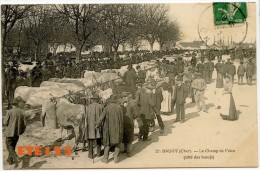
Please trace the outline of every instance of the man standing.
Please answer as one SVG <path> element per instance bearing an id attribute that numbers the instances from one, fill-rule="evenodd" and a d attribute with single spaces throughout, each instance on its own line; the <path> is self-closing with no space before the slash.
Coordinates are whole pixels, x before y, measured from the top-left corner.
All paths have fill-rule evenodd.
<path id="1" fill-rule="evenodd" d="M 197 63 L 196 54 L 194 52 L 191 59 L 191 63 L 193 70 L 195 68 Z"/>
<path id="2" fill-rule="evenodd" d="M 138 119 L 139 113 L 138 108 L 136 103 L 132 98 L 132 94 L 128 95 L 127 99 L 123 104 L 123 108 L 125 112 L 124 113 L 124 128 L 123 137 L 123 141 L 125 152 L 127 152 L 127 156 L 130 157 L 132 156 L 132 143 L 134 139 L 134 121 L 137 117 Z"/>
<path id="3" fill-rule="evenodd" d="M 199 63 L 197 65 L 198 72 L 201 73 L 202 76 L 203 72 L 203 65 L 201 61 L 199 61 Z"/>
<path id="4" fill-rule="evenodd" d="M 132 94 L 133 98 L 135 96 L 136 86 L 136 84 L 137 76 L 135 71 L 133 67 L 132 69 L 132 65 L 131 63 L 128 67 L 128 69 L 124 75 L 123 79 L 126 85 L 126 86 L 131 94 Z"/>
<path id="5" fill-rule="evenodd" d="M 160 111 L 161 109 L 161 104 L 163 100 L 163 97 L 161 89 L 162 88 L 156 87 L 156 83 L 153 79 L 150 84 L 151 84 L 152 88 L 153 86 L 154 88 L 152 91 L 152 95 L 151 97 L 154 102 L 155 106 L 154 104 L 153 110 L 155 114 L 159 125 L 161 130 L 160 132 L 163 133 L 164 131 L 164 124 L 162 120 Z M 151 122 L 153 129 L 155 125 L 155 122 L 153 118 Z"/>
<path id="6" fill-rule="evenodd" d="M 108 163 L 109 153 L 111 147 L 115 147 L 114 157 L 114 161 L 115 163 L 119 162 L 120 147 L 120 143 L 122 143 L 123 137 L 123 114 L 122 107 L 118 104 L 116 104 L 116 95 L 112 95 L 110 99 L 109 100 L 109 104 L 105 107 L 103 112 L 102 114 L 96 123 L 96 128 L 97 126 L 98 128 L 103 121 L 103 144 L 105 147 L 104 151 L 104 155 L 101 162 Z"/>
<path id="7" fill-rule="evenodd" d="M 16 146 L 19 139 L 19 136 L 23 134 L 26 128 L 25 116 L 24 115 L 24 110 L 23 110 L 18 106 L 18 102 L 15 98 L 14 101 L 12 104 L 12 109 L 8 111 L 6 116 L 3 122 L 3 125 L 8 127 L 5 130 L 6 139 L 6 143 L 7 149 L 9 153 L 7 161 L 10 165 L 15 164 L 13 163 L 17 164 L 21 161 L 15 151 Z"/>
<path id="8" fill-rule="evenodd" d="M 218 63 L 215 64 L 215 68 L 217 72 L 217 74 L 221 73 L 221 68 L 222 66 L 221 61 L 222 60 L 218 59 Z"/>
<path id="9" fill-rule="evenodd" d="M 193 80 L 192 87 L 194 90 L 195 101 L 197 108 L 197 112 L 200 112 L 201 110 L 200 102 L 202 105 L 202 107 L 203 111 L 207 113 L 205 105 L 204 93 L 207 86 L 204 80 L 204 79 L 201 78 L 201 74 L 200 73 L 196 73 L 197 77 L 194 81 Z"/>
<path id="10" fill-rule="evenodd" d="M 247 83 L 248 85 L 252 85 L 252 77 L 254 73 L 254 66 L 253 68 L 252 64 L 248 63 L 246 67 L 246 71 Z"/>
<path id="11" fill-rule="evenodd" d="M 227 59 L 227 61 L 224 66 L 225 66 L 225 75 L 229 75 L 229 71 L 230 67 L 231 64 L 230 59 Z"/>
<path id="12" fill-rule="evenodd" d="M 228 74 L 230 78 L 230 80 L 233 84 L 234 82 L 234 76 L 236 73 L 236 68 L 233 61 L 232 60 L 230 66 L 229 64 L 229 69 Z"/>
<path id="13" fill-rule="evenodd" d="M 241 61 L 239 66 L 238 67 L 237 71 L 238 77 L 238 85 L 243 85 L 243 78 L 246 71 L 245 66 L 244 66 L 242 61 Z"/>
<path id="14" fill-rule="evenodd" d="M 97 149 L 97 155 L 98 157 L 101 156 L 101 130 L 100 128 L 96 129 L 95 124 L 101 116 L 103 109 L 102 105 L 98 104 L 99 98 L 97 95 L 94 95 L 91 99 L 91 103 L 86 111 L 86 114 L 84 118 L 84 126 L 86 129 L 85 133 L 88 140 L 88 144 L 89 152 L 88 157 L 92 159 L 93 159 L 94 156 L 93 151 L 94 153 L 93 147 L 96 141 Z"/>
<path id="15" fill-rule="evenodd" d="M 192 103 L 195 103 L 195 101 L 192 87 L 191 86 L 192 83 L 195 78 L 194 73 L 193 75 L 193 70 L 194 69 L 190 68 L 189 67 L 188 72 L 187 74 L 186 72 L 185 79 L 186 77 L 185 82 L 189 92 L 189 96 L 192 100 Z"/>
<path id="16" fill-rule="evenodd" d="M 211 84 L 212 80 L 212 76 L 214 69 L 214 64 L 210 59 L 208 63 L 209 67 L 209 81 Z"/>
<path id="17" fill-rule="evenodd" d="M 183 84 L 181 79 L 179 78 L 178 78 L 174 81 L 176 81 L 176 85 L 173 99 L 176 103 L 176 111 L 177 115 L 176 122 L 182 121 L 182 123 L 185 122 L 185 111 L 184 107 L 185 101 L 188 95 L 188 89 L 185 84 Z"/>
<path id="18" fill-rule="evenodd" d="M 226 69 L 225 60 L 222 60 L 221 68 L 220 66 L 219 69 L 219 73 L 222 74 L 223 78 L 226 76 Z"/>
<path id="19" fill-rule="evenodd" d="M 140 127 L 139 134 L 138 136 L 139 140 L 148 141 L 152 140 L 148 138 L 150 121 L 153 119 L 154 113 L 152 107 L 153 105 L 154 107 L 154 102 L 152 101 L 151 94 L 151 90 L 155 87 L 153 87 L 150 85 L 148 85 L 147 88 L 141 88 L 139 94 L 140 92 L 139 100 L 138 104 L 140 104 L 140 117 L 142 122 L 142 126 Z"/>
<path id="20" fill-rule="evenodd" d="M 177 63 L 177 69 L 178 73 L 183 73 L 184 71 L 184 65 L 185 65 L 183 60 L 182 57 L 179 57 Z"/>
<path id="21" fill-rule="evenodd" d="M 203 65 L 203 79 L 204 79 L 206 84 L 209 84 L 210 83 L 209 78 L 210 67 L 208 61 L 208 60 L 209 59 L 205 58 L 205 63 Z"/>
<path id="22" fill-rule="evenodd" d="M 137 81 L 141 83 L 144 83 L 146 78 L 146 74 L 145 71 L 141 70 L 141 68 L 138 64 L 136 67 L 137 71 Z"/>

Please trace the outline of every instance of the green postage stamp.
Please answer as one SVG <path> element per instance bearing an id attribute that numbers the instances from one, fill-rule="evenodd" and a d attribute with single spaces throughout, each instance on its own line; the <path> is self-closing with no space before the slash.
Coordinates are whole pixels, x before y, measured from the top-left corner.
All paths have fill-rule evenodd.
<path id="1" fill-rule="evenodd" d="M 215 26 L 226 25 L 232 25 L 240 23 L 242 23 L 246 20 L 247 16 L 247 7 L 245 2 L 223 2 L 219 3 L 213 3 L 214 22 Z"/>

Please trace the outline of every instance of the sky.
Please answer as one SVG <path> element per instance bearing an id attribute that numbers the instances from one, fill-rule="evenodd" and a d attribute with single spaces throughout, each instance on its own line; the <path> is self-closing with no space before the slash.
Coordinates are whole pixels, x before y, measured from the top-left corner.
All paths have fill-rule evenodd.
<path id="1" fill-rule="evenodd" d="M 169 4 L 170 8 L 169 15 L 169 17 L 173 19 L 173 20 L 177 20 L 180 25 L 182 33 L 182 41 L 187 41 L 200 40 L 198 32 L 198 26 L 201 17 L 207 20 L 208 24 L 213 24 L 213 20 L 209 20 L 212 17 L 202 16 L 201 15 L 205 9 L 210 8 L 203 14 L 207 14 L 210 15 L 209 13 L 212 10 L 211 3 L 172 3 L 174 4 Z M 248 18 L 247 19 L 248 24 L 248 28 L 246 37 L 244 41 L 250 43 L 251 41 L 255 42 L 256 38 L 256 7 L 255 3 L 247 3 Z M 213 15 L 213 11 L 212 13 L 211 15 Z"/>

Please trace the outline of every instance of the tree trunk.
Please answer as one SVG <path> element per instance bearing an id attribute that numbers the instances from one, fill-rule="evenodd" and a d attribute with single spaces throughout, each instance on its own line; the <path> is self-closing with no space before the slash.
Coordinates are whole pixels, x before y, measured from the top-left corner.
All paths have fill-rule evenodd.
<path id="1" fill-rule="evenodd" d="M 163 43 L 159 42 L 158 41 L 159 45 L 159 49 L 161 53 L 162 51 Z"/>
<path id="2" fill-rule="evenodd" d="M 149 42 L 150 46 L 150 52 L 153 53 L 153 45 L 154 43 Z"/>
<path id="3" fill-rule="evenodd" d="M 125 52 L 125 43 L 123 43 L 122 46 L 122 52 Z"/>
<path id="4" fill-rule="evenodd" d="M 2 58 L 1 63 L 2 73 L 1 71 L 2 75 L 1 73 L 2 79 L 1 79 L 2 81 L 2 102 L 4 102 L 5 92 L 5 83 L 6 85 L 5 81 L 5 77 L 4 62 L 4 49 L 6 37 L 6 33 L 4 31 L 3 36 L 1 41 L 2 48 L 1 46 Z"/>
<path id="5" fill-rule="evenodd" d="M 80 63 L 82 59 L 81 58 L 81 52 L 83 48 L 83 45 L 79 45 L 81 46 L 77 46 L 76 49 L 76 63 Z"/>
<path id="6" fill-rule="evenodd" d="M 119 45 L 113 47 L 114 49 L 114 60 L 115 62 L 117 58 L 117 54 Z"/>

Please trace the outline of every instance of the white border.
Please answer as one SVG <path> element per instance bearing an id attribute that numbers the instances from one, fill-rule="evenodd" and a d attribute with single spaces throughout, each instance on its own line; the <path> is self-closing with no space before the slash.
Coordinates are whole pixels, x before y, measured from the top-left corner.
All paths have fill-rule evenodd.
<path id="1" fill-rule="evenodd" d="M 37 2 L 34 0 L 1 0 L 0 4 L 60 4 L 65 3 L 63 4 L 82 3 L 95 3 L 93 4 L 100 3 L 205 3 L 214 2 L 213 0 L 164 0 L 160 1 L 156 0 L 37 0 Z M 257 104 L 258 110 L 257 108 L 258 116 L 258 168 L 186 168 L 180 168 L 174 169 L 176 168 L 169 169 L 167 170 L 186 171 L 190 171 L 188 170 L 196 171 L 201 170 L 205 171 L 212 170 L 225 170 L 223 171 L 229 170 L 233 171 L 242 170 L 259 170 L 260 158 L 259 153 L 260 155 L 259 131 L 260 133 L 259 117 L 260 119 L 259 110 L 260 106 L 259 97 L 260 89 L 259 85 L 260 74 L 260 70 L 258 66 L 260 66 L 260 60 L 257 59 L 257 101 L 258 106 Z M 260 44 L 260 37 L 259 28 L 260 24 L 259 19 L 260 12 L 259 11 L 259 6 L 260 4 L 258 0 L 234 0 L 234 1 L 239 2 L 255 2 L 256 4 L 256 35 L 257 47 L 256 51 L 257 57 L 255 58 L 259 58 L 260 47 L 259 42 Z M 2 163 L 3 165 L 3 159 L 2 150 L 3 146 L 2 141 L 2 136 L 0 136 L 0 170 L 4 169 L 3 168 Z M 233 1 L 231 0 L 215 0 L 215 2 L 227 2 Z M 0 127 L 2 131 L 2 119 L 0 119 Z M 0 98 L 0 107 L 2 107 L 2 98 Z M 152 169 L 155 171 L 161 170 L 163 169 Z M 74 170 L 76 171 L 76 169 L 65 169 L 68 170 Z M 141 169 L 130 169 L 133 170 L 143 170 Z M 89 170 L 97 170 L 95 169 L 86 169 Z M 116 169 L 119 170 L 127 170 L 125 169 Z M 106 170 L 104 169 L 98 169 L 101 170 Z M 41 169 L 37 169 L 37 170 L 43 170 Z"/>

